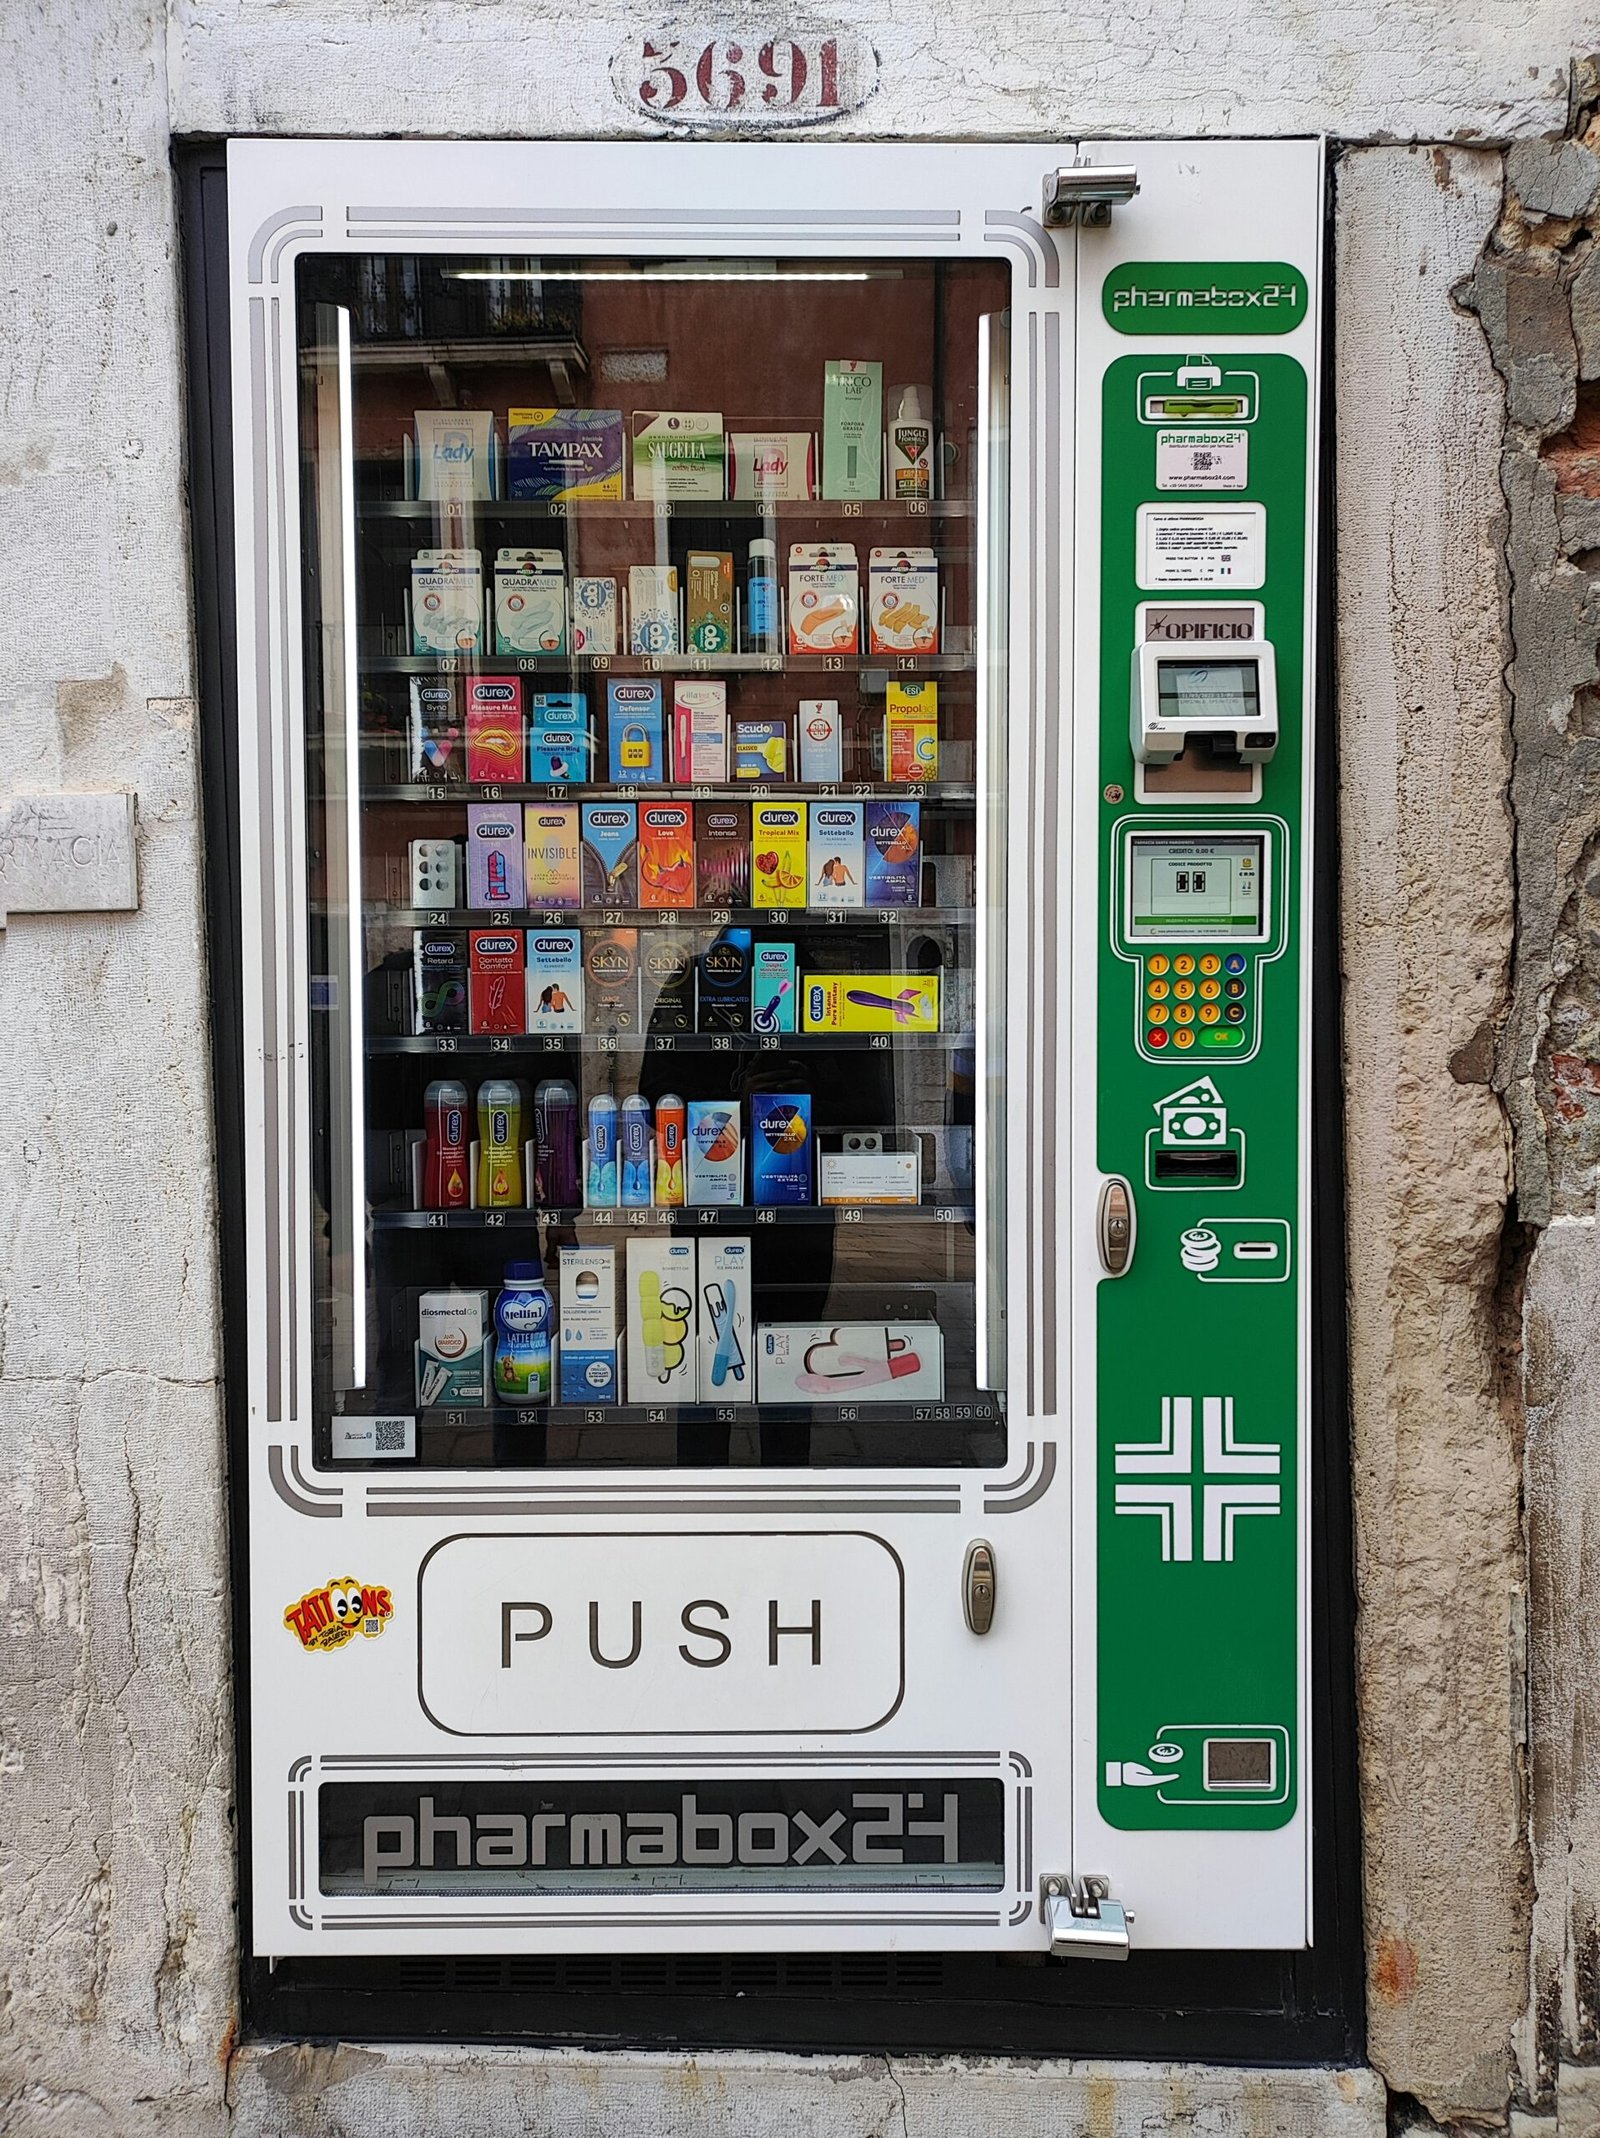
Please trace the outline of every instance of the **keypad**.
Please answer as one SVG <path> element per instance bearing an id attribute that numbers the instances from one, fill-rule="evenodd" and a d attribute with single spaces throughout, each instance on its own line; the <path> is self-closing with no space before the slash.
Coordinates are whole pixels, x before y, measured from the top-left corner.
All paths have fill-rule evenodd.
<path id="1" fill-rule="evenodd" d="M 1142 959 L 1142 1040 L 1146 1052 L 1200 1049 L 1220 1054 L 1241 1052 L 1250 1046 L 1255 1035 L 1251 999 L 1253 981 L 1249 956 L 1241 952 L 1220 952 L 1154 952 Z"/>

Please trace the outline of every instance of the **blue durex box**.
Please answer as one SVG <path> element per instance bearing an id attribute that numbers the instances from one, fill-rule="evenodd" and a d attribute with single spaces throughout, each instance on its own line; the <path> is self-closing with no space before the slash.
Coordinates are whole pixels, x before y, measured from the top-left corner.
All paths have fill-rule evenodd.
<path id="1" fill-rule="evenodd" d="M 896 800 L 867 803 L 865 826 L 865 904 L 870 908 L 907 908 L 921 905 L 921 872 L 920 803 Z"/>
<path id="2" fill-rule="evenodd" d="M 583 902 L 588 907 L 631 908 L 639 904 L 637 829 L 637 806 L 630 802 L 604 802 L 583 805 L 581 818 Z"/>
<path id="3" fill-rule="evenodd" d="M 589 780 L 593 748 L 585 693 L 535 693 L 530 697 L 528 717 L 529 740 L 528 777 L 531 783 L 571 783 Z"/>
<path id="4" fill-rule="evenodd" d="M 751 972 L 751 1030 L 758 1035 L 793 1034 L 797 1029 L 798 994 L 795 947 L 791 942 L 756 941 L 753 948 Z"/>
<path id="5" fill-rule="evenodd" d="M 754 1093 L 750 1097 L 752 1198 L 756 1205 L 809 1205 L 813 1200 L 813 1142 L 810 1095 Z"/>
<path id="6" fill-rule="evenodd" d="M 620 784 L 663 784 L 665 777 L 663 693 L 660 681 L 627 679 L 608 683 L 609 779 Z"/>

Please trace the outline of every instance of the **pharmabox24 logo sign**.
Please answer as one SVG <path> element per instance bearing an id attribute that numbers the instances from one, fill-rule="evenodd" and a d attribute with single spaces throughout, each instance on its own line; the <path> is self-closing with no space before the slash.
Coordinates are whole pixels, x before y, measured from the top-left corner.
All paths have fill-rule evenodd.
<path id="1" fill-rule="evenodd" d="M 344 1647 L 358 1635 L 370 1639 L 380 1636 L 394 1611 L 389 1588 L 363 1584 L 350 1576 L 332 1578 L 323 1586 L 308 1592 L 283 1612 L 283 1625 L 295 1634 L 304 1650 L 326 1651 Z"/>

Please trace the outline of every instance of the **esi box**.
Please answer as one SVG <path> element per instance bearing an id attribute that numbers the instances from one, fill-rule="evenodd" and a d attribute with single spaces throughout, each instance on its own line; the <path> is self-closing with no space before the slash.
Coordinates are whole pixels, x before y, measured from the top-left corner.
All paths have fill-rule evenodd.
<path id="1" fill-rule="evenodd" d="M 583 1032 L 585 981 L 583 939 L 575 928 L 531 928 L 526 931 L 527 995 L 527 1031 L 536 1035 L 556 1034 L 573 1035 Z"/>
<path id="2" fill-rule="evenodd" d="M 522 811 L 518 804 L 488 803 L 467 806 L 467 900 L 470 908 L 481 911 L 512 911 L 526 908 Z"/>
<path id="3" fill-rule="evenodd" d="M 610 1404 L 619 1401 L 615 1246 L 562 1246 L 559 1251 L 558 1401 L 565 1404 Z"/>
<path id="4" fill-rule="evenodd" d="M 581 810 L 581 863 L 584 906 L 604 908 L 632 908 L 638 905 L 637 807 L 633 802 L 609 802 L 585 803 Z"/>
<path id="5" fill-rule="evenodd" d="M 640 907 L 648 909 L 689 909 L 695 904 L 695 875 L 692 806 L 686 803 L 641 803 L 639 807 L 639 851 Z"/>
<path id="6" fill-rule="evenodd" d="M 698 802 L 694 806 L 697 897 L 702 908 L 728 908 L 750 902 L 750 813 L 748 803 Z"/>
<path id="7" fill-rule="evenodd" d="M 626 679 L 608 682 L 608 736 L 610 780 L 619 784 L 661 785 L 665 783 L 665 764 L 662 687 L 659 681 Z"/>
<path id="8" fill-rule="evenodd" d="M 685 1205 L 699 1207 L 739 1205 L 743 1200 L 743 1148 L 738 1101 L 691 1101 L 687 1105 L 685 1188 Z"/>
<path id="9" fill-rule="evenodd" d="M 469 932 L 469 1021 L 472 1034 L 521 1034 L 525 1029 L 527 1002 L 523 932 L 514 930 L 473 930 Z"/>
<path id="10" fill-rule="evenodd" d="M 565 784 L 587 781 L 591 776 L 593 748 L 585 693 L 534 693 L 529 700 L 527 779 L 534 784 Z"/>
<path id="11" fill-rule="evenodd" d="M 757 1092 L 750 1095 L 751 1195 L 755 1206 L 806 1205 L 814 1201 L 811 1100 L 808 1094 L 776 1094 Z"/>
<path id="12" fill-rule="evenodd" d="M 697 1260 L 695 1239 L 669 1236 L 628 1240 L 626 1247 L 627 1278 L 625 1311 L 628 1401 L 638 1404 L 690 1403 L 695 1400 L 698 1377 L 695 1350 L 695 1307 Z"/>
<path id="13" fill-rule="evenodd" d="M 583 938 L 583 973 L 587 1031 L 601 1035 L 624 1035 L 638 1032 L 640 1019 L 639 944 L 637 928 L 616 927 L 588 931 Z"/>
<path id="14" fill-rule="evenodd" d="M 859 908 L 865 904 L 864 805 L 830 800 L 809 804 L 807 904 L 812 909 Z"/>
<path id="15" fill-rule="evenodd" d="M 871 802 L 865 805 L 865 905 L 879 909 L 902 909 L 921 906 L 922 848 L 920 834 L 920 804 L 916 800 Z"/>
<path id="16" fill-rule="evenodd" d="M 524 812 L 525 895 L 529 908 L 575 909 L 582 904 L 582 882 L 580 862 L 580 808 L 576 803 L 529 803 Z"/>
<path id="17" fill-rule="evenodd" d="M 751 1332 L 753 1254 L 750 1237 L 712 1235 L 699 1238 L 697 1246 L 698 1401 L 721 1404 L 754 1400 L 756 1379 Z"/>

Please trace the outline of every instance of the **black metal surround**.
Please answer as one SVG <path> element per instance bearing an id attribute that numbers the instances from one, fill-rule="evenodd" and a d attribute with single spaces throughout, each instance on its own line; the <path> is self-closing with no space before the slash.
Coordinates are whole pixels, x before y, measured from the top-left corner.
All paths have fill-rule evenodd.
<path id="1" fill-rule="evenodd" d="M 1312 1662 L 1315 1947 L 1306 1953 L 1139 1953 L 1124 1966 L 958 1954 L 539 1956 L 243 1961 L 244 2027 L 255 2037 L 504 2040 L 573 2044 L 1172 2058 L 1235 2063 L 1350 2063 L 1364 2051 L 1345 1331 L 1343 1164 L 1340 1087 L 1331 632 L 1331 544 L 1323 539 L 1319 575 L 1317 792 L 1313 940 L 1313 1461 Z M 213 141 L 174 146 L 183 238 L 190 426 L 189 488 L 196 590 L 214 1091 L 233 1535 L 236 1777 L 242 1851 L 250 1845 L 249 1658 L 243 1609 L 247 1501 L 241 1300 L 244 1292 L 239 870 L 225 150 Z M 1332 420 L 1323 428 L 1323 532 L 1332 531 Z M 248 1882 L 240 1876 L 241 1944 L 250 1944 Z"/>

